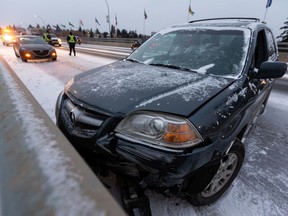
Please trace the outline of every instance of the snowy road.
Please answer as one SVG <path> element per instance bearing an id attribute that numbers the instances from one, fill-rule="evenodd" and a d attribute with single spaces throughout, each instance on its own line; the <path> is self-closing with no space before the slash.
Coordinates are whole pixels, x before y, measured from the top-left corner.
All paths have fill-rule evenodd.
<path id="1" fill-rule="evenodd" d="M 246 156 L 243 168 L 230 189 L 226 195 L 213 205 L 197 208 L 191 206 L 188 202 L 177 197 L 165 197 L 150 191 L 146 192 L 150 200 L 152 215 L 157 216 L 169 215 L 174 216 L 178 215 L 189 216 L 193 215 L 210 216 L 231 216 L 254 215 L 269 216 L 273 215 L 282 216 L 288 215 L 288 116 L 288 93 L 287 85 L 288 80 L 281 81 L 282 87 L 273 90 L 270 97 L 266 111 L 259 119 L 246 141 Z M 15 57 L 12 47 L 6 47 L 0 44 L 0 53 L 13 69 L 47 112 L 50 117 L 55 121 L 54 112 L 54 108 L 57 96 L 64 87 L 65 83 L 75 75 L 87 70 L 115 61 L 115 60 L 78 53 L 76 57 L 68 55 L 68 51 L 57 49 L 59 59 L 55 62 L 36 62 L 23 63 Z"/>

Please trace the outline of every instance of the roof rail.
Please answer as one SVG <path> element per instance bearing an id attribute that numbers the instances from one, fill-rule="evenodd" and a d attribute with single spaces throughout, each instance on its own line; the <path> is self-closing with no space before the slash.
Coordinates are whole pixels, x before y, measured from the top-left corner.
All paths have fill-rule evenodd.
<path id="1" fill-rule="evenodd" d="M 253 20 L 255 22 L 260 22 L 260 19 L 256 18 L 240 17 L 225 17 L 223 18 L 214 18 L 202 19 L 189 21 L 189 23 L 200 22 L 205 21 L 220 20 L 234 20 L 232 19 L 237 20 Z"/>

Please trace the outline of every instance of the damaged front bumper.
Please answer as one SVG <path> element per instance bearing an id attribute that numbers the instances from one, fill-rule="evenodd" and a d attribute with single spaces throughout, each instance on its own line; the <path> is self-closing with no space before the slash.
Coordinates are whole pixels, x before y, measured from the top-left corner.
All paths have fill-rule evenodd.
<path id="1" fill-rule="evenodd" d="M 94 129 L 86 128 L 82 125 L 71 122 L 71 113 L 67 112 L 63 101 L 68 99 L 61 92 L 56 105 L 56 110 L 57 124 L 61 130 L 69 140 L 84 158 L 89 156 L 89 160 L 95 165 L 108 168 L 113 172 L 119 175 L 135 179 L 143 188 L 152 187 L 162 190 L 169 188 L 176 188 L 178 192 L 185 190 L 186 187 L 191 187 L 191 182 L 193 182 L 194 187 L 200 190 L 208 184 L 214 173 L 210 174 L 210 170 L 215 171 L 209 167 L 215 166 L 219 160 L 220 153 L 215 151 L 216 144 L 212 143 L 188 149 L 163 149 L 150 145 L 144 145 L 139 141 L 130 139 L 120 134 L 114 132 L 114 129 L 123 117 L 121 116 L 103 116 L 103 123 Z"/>

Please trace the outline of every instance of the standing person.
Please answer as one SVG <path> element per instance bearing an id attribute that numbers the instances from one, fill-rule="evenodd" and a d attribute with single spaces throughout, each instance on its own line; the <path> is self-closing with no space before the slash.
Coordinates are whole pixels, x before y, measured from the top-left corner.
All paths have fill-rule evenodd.
<path id="1" fill-rule="evenodd" d="M 43 35 L 43 39 L 48 43 L 49 43 L 51 42 L 51 38 L 49 30 L 47 29 L 45 33 Z"/>
<path id="2" fill-rule="evenodd" d="M 67 41 L 69 45 L 69 50 L 70 50 L 69 54 L 70 56 L 73 50 L 74 56 L 76 56 L 75 46 L 76 44 L 76 39 L 75 35 L 72 35 L 74 34 L 70 31 L 69 35 L 67 37 Z"/>

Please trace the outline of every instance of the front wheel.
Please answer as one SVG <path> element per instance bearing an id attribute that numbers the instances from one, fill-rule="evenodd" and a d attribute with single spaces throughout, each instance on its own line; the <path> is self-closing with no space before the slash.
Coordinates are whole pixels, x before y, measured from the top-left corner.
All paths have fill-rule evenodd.
<path id="1" fill-rule="evenodd" d="M 27 59 L 26 59 L 21 56 L 21 60 L 24 62 L 27 62 Z"/>
<path id="2" fill-rule="evenodd" d="M 16 52 L 14 49 L 15 56 L 18 58 L 20 57 Z"/>
<path id="3" fill-rule="evenodd" d="M 211 204 L 221 197 L 221 196 L 229 187 L 238 174 L 243 163 L 245 154 L 245 148 L 242 142 L 238 140 L 235 140 L 232 146 L 227 155 L 223 157 L 221 161 L 218 169 L 216 173 L 210 182 L 204 190 L 196 194 L 192 194 L 188 197 L 188 201 L 195 206 L 199 206 Z"/>

